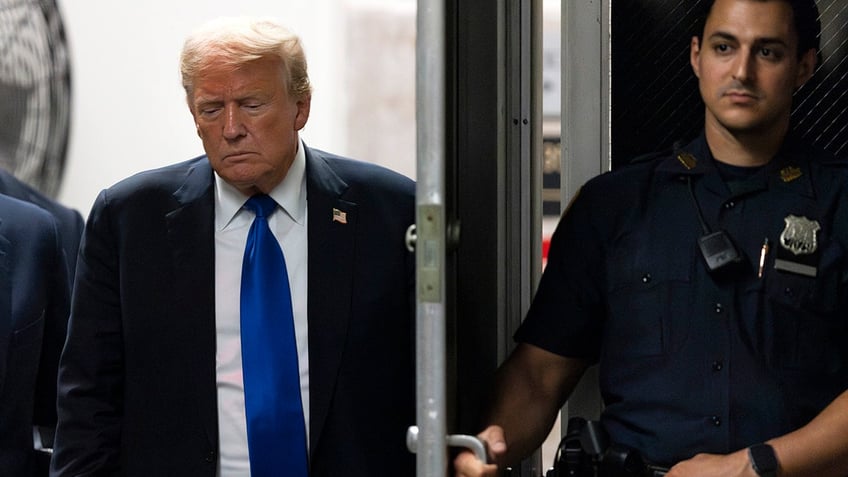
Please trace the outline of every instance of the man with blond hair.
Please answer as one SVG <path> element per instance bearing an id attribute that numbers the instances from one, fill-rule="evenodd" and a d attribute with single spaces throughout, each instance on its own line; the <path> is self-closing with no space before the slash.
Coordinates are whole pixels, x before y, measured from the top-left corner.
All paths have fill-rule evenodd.
<path id="1" fill-rule="evenodd" d="M 93 206 L 84 235 L 67 342 L 60 365 L 57 438 L 52 465 L 52 476 L 107 475 L 138 476 L 286 476 L 311 477 L 413 475 L 414 458 L 404 447 L 405 430 L 414 420 L 414 259 L 404 246 L 404 233 L 414 219 L 414 183 L 395 172 L 307 147 L 298 135 L 310 116 L 311 88 L 300 40 L 274 21 L 241 18 L 217 20 L 204 26 L 187 39 L 180 60 L 188 106 L 207 155 L 181 163 L 135 175 L 103 191 Z"/>

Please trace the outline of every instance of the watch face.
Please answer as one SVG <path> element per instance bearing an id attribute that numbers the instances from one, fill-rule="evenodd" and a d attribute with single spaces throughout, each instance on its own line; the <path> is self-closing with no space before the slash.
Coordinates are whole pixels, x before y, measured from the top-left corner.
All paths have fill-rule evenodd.
<path id="1" fill-rule="evenodd" d="M 773 448 L 767 444 L 757 444 L 749 448 L 749 457 L 753 468 L 759 476 L 768 477 L 775 477 L 778 465 L 776 457 Z"/>

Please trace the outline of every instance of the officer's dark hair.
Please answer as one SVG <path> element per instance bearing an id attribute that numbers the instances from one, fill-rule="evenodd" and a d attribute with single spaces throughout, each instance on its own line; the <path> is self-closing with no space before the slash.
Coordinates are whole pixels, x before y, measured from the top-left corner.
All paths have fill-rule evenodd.
<path id="1" fill-rule="evenodd" d="M 809 49 L 816 49 L 818 53 L 820 46 L 820 42 L 821 24 L 819 18 L 819 12 L 815 0 L 748 0 L 751 1 L 783 1 L 791 6 L 793 13 L 794 25 L 798 38 L 798 44 L 797 57 L 800 59 Z M 696 28 L 695 34 L 698 38 L 700 43 L 703 43 L 703 34 L 706 21 L 716 0 L 706 0 L 701 3 L 701 10 Z"/>

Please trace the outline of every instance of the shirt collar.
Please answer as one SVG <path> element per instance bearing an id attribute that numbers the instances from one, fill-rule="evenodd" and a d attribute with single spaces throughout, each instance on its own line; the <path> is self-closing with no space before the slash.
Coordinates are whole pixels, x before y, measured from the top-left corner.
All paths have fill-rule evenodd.
<path id="1" fill-rule="evenodd" d="M 810 166 L 810 153 L 805 151 L 803 145 L 793 135 L 788 135 L 779 151 L 771 161 L 760 171 L 763 178 L 762 188 L 773 187 L 789 189 L 799 194 L 809 196 L 813 195 Z M 704 134 L 701 135 L 681 149 L 676 150 L 658 165 L 658 170 L 674 176 L 704 176 L 708 184 L 718 191 L 724 189 L 723 182 L 720 178 Z"/>
<path id="2" fill-rule="evenodd" d="M 295 157 L 283 181 L 268 193 L 277 203 L 297 224 L 304 225 L 306 210 L 305 175 L 306 164 L 305 151 L 305 145 L 300 140 Z M 221 230 L 227 227 L 240 211 L 248 198 L 235 187 L 228 183 L 215 172 L 216 205 L 215 203 L 216 230 Z"/>

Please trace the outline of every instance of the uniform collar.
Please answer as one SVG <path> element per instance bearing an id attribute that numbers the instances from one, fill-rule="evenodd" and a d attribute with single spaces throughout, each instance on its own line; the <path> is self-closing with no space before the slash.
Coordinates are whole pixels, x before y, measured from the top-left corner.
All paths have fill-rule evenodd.
<path id="1" fill-rule="evenodd" d="M 811 178 L 810 163 L 810 155 L 800 140 L 790 134 L 776 155 L 755 177 L 761 177 L 761 182 L 751 180 L 751 187 L 742 193 L 747 193 L 765 189 L 786 190 L 809 197 L 814 195 Z M 677 177 L 702 177 L 706 187 L 716 192 L 725 194 L 729 192 L 716 167 L 714 159 L 707 144 L 703 131 L 697 138 L 682 148 L 677 148 L 658 165 L 657 171 Z"/>

